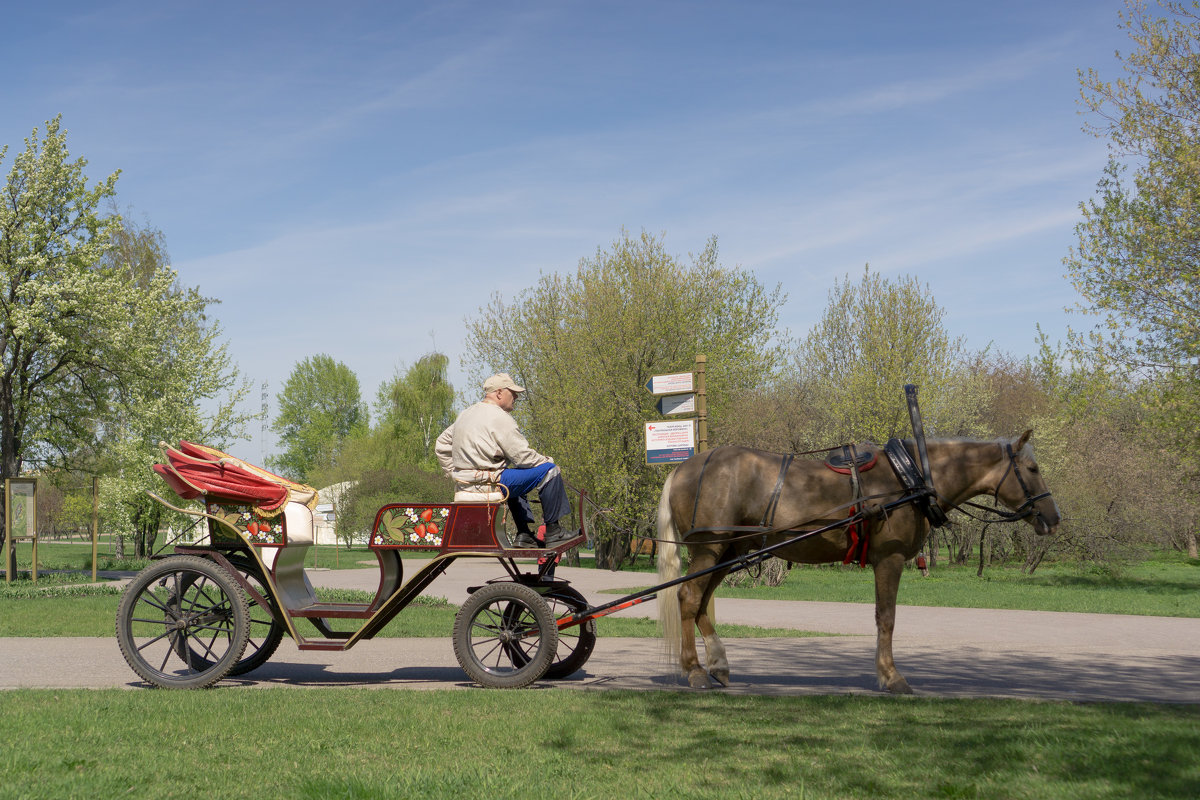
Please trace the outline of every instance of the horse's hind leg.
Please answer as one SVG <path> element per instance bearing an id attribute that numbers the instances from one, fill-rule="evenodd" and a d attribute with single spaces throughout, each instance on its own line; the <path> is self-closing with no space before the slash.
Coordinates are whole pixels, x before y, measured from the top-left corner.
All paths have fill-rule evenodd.
<path id="1" fill-rule="evenodd" d="M 712 688 L 708 670 L 700 666 L 694 631 L 698 625 L 705 637 L 707 662 L 712 665 L 715 652 L 719 653 L 725 680 L 728 680 L 728 668 L 724 660 L 724 648 L 716 637 L 705 608 L 715 586 L 709 575 L 682 584 L 679 588 L 679 599 L 682 634 L 680 654 L 682 671 L 692 688 Z M 715 548 L 708 546 L 692 548 L 689 571 L 696 572 L 706 569 L 716 563 L 717 555 Z"/>
<path id="2" fill-rule="evenodd" d="M 680 664 L 682 673 L 687 679 L 691 688 L 710 688 L 711 685 L 706 670 L 700 667 L 695 637 L 696 621 L 703 591 L 698 584 L 705 582 L 708 578 L 704 577 L 679 585 L 679 600 L 681 628 Z"/>
<path id="3" fill-rule="evenodd" d="M 895 667 L 892 645 L 898 587 L 904 564 L 904 556 L 898 553 L 887 556 L 874 566 L 876 603 L 877 643 L 876 668 L 880 686 L 894 693 L 908 694 L 912 692 L 908 683 Z"/>
<path id="4" fill-rule="evenodd" d="M 696 623 L 704 639 L 706 651 L 706 664 L 709 675 L 724 687 L 728 687 L 730 682 L 729 666 L 724 645 L 716 633 L 714 625 L 709 613 L 713 595 L 729 571 L 727 568 L 710 575 L 708 584 L 702 596 L 697 616 Z M 728 552 L 722 559 L 729 558 Z"/>

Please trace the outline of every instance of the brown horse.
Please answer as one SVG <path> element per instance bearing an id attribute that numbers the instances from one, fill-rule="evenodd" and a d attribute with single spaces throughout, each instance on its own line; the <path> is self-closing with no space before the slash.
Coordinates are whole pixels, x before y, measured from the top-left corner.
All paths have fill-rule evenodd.
<path id="1" fill-rule="evenodd" d="M 659 578 L 663 583 L 680 577 L 680 531 L 697 531 L 683 539 L 690 552 L 689 575 L 796 536 L 798 532 L 838 526 L 778 550 L 773 554 L 795 563 L 835 563 L 846 559 L 852 536 L 844 525 L 850 504 L 855 498 L 849 478 L 812 459 L 785 463 L 785 456 L 743 447 L 723 447 L 699 454 L 678 466 L 665 481 L 658 510 Z M 1061 516 L 1045 485 L 1028 443 L 1031 430 L 1014 441 L 929 440 L 928 445 L 931 482 L 943 511 L 988 493 L 1043 535 L 1054 532 Z M 898 587 L 905 561 L 917 555 L 927 537 L 930 524 L 918 504 L 909 503 L 862 519 L 868 535 L 864 561 L 874 568 L 877 633 L 876 667 L 880 686 L 901 694 L 912 690 L 893 662 L 892 641 Z M 729 569 L 725 568 L 659 592 L 659 610 L 668 649 L 679 656 L 682 671 L 693 688 L 711 688 L 710 678 L 728 686 L 730 667 L 707 610 L 713 593 Z M 860 449 L 879 455 L 879 464 L 859 475 L 868 507 L 906 496 L 901 483 L 877 446 L 865 445 Z M 694 625 L 705 639 L 707 670 L 699 665 Z M 745 532 L 746 527 L 773 531 L 765 535 Z M 911 440 L 903 443 L 910 455 L 916 453 Z"/>

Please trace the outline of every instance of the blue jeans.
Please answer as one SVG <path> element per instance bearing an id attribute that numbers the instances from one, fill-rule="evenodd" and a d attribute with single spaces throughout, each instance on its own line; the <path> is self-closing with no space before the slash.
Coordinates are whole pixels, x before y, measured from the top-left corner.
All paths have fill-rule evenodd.
<path id="1" fill-rule="evenodd" d="M 534 517 L 526 495 L 536 488 L 541 502 L 544 521 L 549 524 L 569 515 L 571 510 L 559 468 L 551 462 L 530 468 L 509 468 L 502 471 L 500 482 L 509 490 L 508 505 L 518 532 L 532 533 Z"/>

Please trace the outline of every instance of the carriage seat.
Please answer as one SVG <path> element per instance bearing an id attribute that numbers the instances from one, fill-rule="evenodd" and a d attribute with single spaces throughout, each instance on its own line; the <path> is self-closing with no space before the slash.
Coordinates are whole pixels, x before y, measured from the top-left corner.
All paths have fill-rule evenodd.
<path id="1" fill-rule="evenodd" d="M 477 491 L 460 489 L 455 494 L 453 499 L 455 503 L 497 503 L 505 501 L 507 497 L 503 491 L 493 491 L 481 492 Z"/>
<path id="2" fill-rule="evenodd" d="M 490 471 L 469 469 L 471 470 L 451 470 L 449 474 L 455 485 L 456 491 L 454 497 L 454 502 L 475 503 L 497 503 L 505 501 L 508 495 L 506 488 L 499 483 L 501 471 L 497 470 Z"/>
<path id="3" fill-rule="evenodd" d="M 284 509 L 284 522 L 287 535 L 287 545 L 282 548 L 269 548 L 262 555 L 275 576 L 277 589 L 282 596 L 285 607 L 293 609 L 306 607 L 317 602 L 315 591 L 304 569 L 304 559 L 308 549 L 315 544 L 315 521 L 312 509 L 293 494 Z"/>

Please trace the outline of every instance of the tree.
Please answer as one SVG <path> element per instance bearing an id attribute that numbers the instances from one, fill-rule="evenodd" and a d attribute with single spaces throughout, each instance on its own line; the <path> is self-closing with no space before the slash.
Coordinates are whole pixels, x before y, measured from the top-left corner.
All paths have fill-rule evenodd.
<path id="1" fill-rule="evenodd" d="M 688 265 L 666 252 L 661 236 L 623 234 L 609 248 L 581 261 L 573 274 L 544 274 L 536 285 L 519 293 L 510 303 L 498 295 L 468 321 L 465 358 L 477 379 L 495 371 L 506 371 L 529 390 L 515 410 L 531 443 L 559 463 L 572 486 L 586 487 L 624 531 L 649 523 L 666 470 L 645 465 L 644 422 L 657 417 L 644 386 L 652 375 L 690 370 L 697 354 L 707 355 L 710 431 L 719 429 L 732 414 L 738 396 L 768 381 L 782 359 L 775 320 L 784 299 L 780 289 L 766 290 L 748 271 L 720 266 L 715 238 Z M 598 558 L 616 563 L 623 556 L 619 539 L 598 544 Z"/>
<path id="2" fill-rule="evenodd" d="M 121 218 L 100 208 L 115 195 L 116 173 L 89 187 L 83 158 L 71 160 L 59 117 L 47 122 L 44 136 L 35 129 L 9 170 L 0 204 L 0 269 L 4 276 L 0 302 L 0 478 L 14 477 L 29 466 L 45 471 L 75 466 L 84 458 L 95 460 L 101 446 L 143 412 L 142 406 L 187 379 L 187 370 L 197 368 L 193 360 L 183 364 L 172 360 L 181 350 L 171 343 L 188 339 L 195 332 L 180 323 L 201 318 L 206 300 L 193 290 L 175 290 L 176 274 L 164 267 L 135 270 L 108 257 L 121 227 Z M 8 153 L 0 147 L 0 162 Z"/>
<path id="3" fill-rule="evenodd" d="M 1080 73 L 1082 102 L 1093 120 L 1085 129 L 1109 141 L 1109 161 L 1094 198 L 1081 204 L 1082 218 L 1076 228 L 1078 243 L 1065 260 L 1072 281 L 1085 300 L 1080 309 L 1101 318 L 1103 324 L 1086 337 L 1075 337 L 1076 358 L 1090 357 L 1158 385 L 1153 400 L 1160 434 L 1174 442 L 1177 452 L 1191 454 L 1195 470 L 1200 434 L 1200 137 L 1200 3 L 1162 2 L 1163 17 L 1152 14 L 1143 0 L 1132 0 L 1120 20 L 1134 47 L 1131 52 L 1116 55 L 1125 75 L 1112 82 L 1103 79 L 1095 68 Z"/>
<path id="4" fill-rule="evenodd" d="M 101 493 L 106 523 L 115 531 L 131 533 L 137 558 L 150 554 L 163 523 L 183 524 L 191 521 L 178 518 L 145 493 L 161 490 L 161 482 L 150 466 L 161 457 L 158 442 L 196 441 L 222 449 L 244 435 L 245 425 L 253 416 L 239 409 L 249 390 L 249 383 L 241 378 L 220 338 L 220 326 L 207 321 L 205 312 L 212 299 L 202 297 L 197 289 L 181 287 L 177 281 L 159 286 L 161 304 L 150 367 L 156 368 L 152 379 L 131 387 L 128 405 L 103 428 L 96 469 L 106 474 Z M 141 226 L 122 220 L 113 235 L 113 244 L 103 262 L 114 269 L 124 271 L 135 284 L 149 286 L 160 273 L 169 274 L 167 248 L 162 232 L 148 225 Z"/>
<path id="5" fill-rule="evenodd" d="M 367 410 L 361 399 L 358 379 L 350 368 L 324 353 L 303 360 L 295 366 L 277 400 L 279 410 L 271 429 L 279 435 L 283 453 L 270 459 L 272 466 L 293 479 L 304 481 L 325 461 L 335 464 L 345 439 L 366 432 L 368 424 Z"/>
<path id="6" fill-rule="evenodd" d="M 422 357 L 402 375 L 398 372 L 391 381 L 385 382 L 379 389 L 376 410 L 380 432 L 390 439 L 392 449 L 404 463 L 415 464 L 433 472 L 439 469 L 432 449 L 436 438 L 454 419 L 453 407 L 455 392 L 447 377 L 448 358 L 440 353 L 431 353 Z"/>
<path id="7" fill-rule="evenodd" d="M 978 389 L 960 370 L 966 356 L 962 340 L 951 338 L 942 324 L 945 314 L 928 289 L 912 277 L 900 276 L 894 282 L 867 268 L 859 282 L 836 281 L 823 316 L 797 348 L 795 381 L 802 387 L 816 416 L 810 448 L 868 440 L 882 444 L 892 437 L 910 435 L 910 425 L 902 387 L 909 382 L 919 386 L 921 408 L 928 432 L 935 436 L 980 434 L 977 410 L 981 406 Z"/>
<path id="8" fill-rule="evenodd" d="M 336 529 L 338 538 L 349 546 L 352 542 L 363 541 L 370 532 L 378 510 L 386 504 L 401 501 L 443 503 L 452 501 L 454 493 L 453 483 L 439 471 L 435 473 L 409 463 L 403 463 L 392 469 L 369 468 L 356 472 L 356 478 L 343 494 L 337 510 Z"/>

